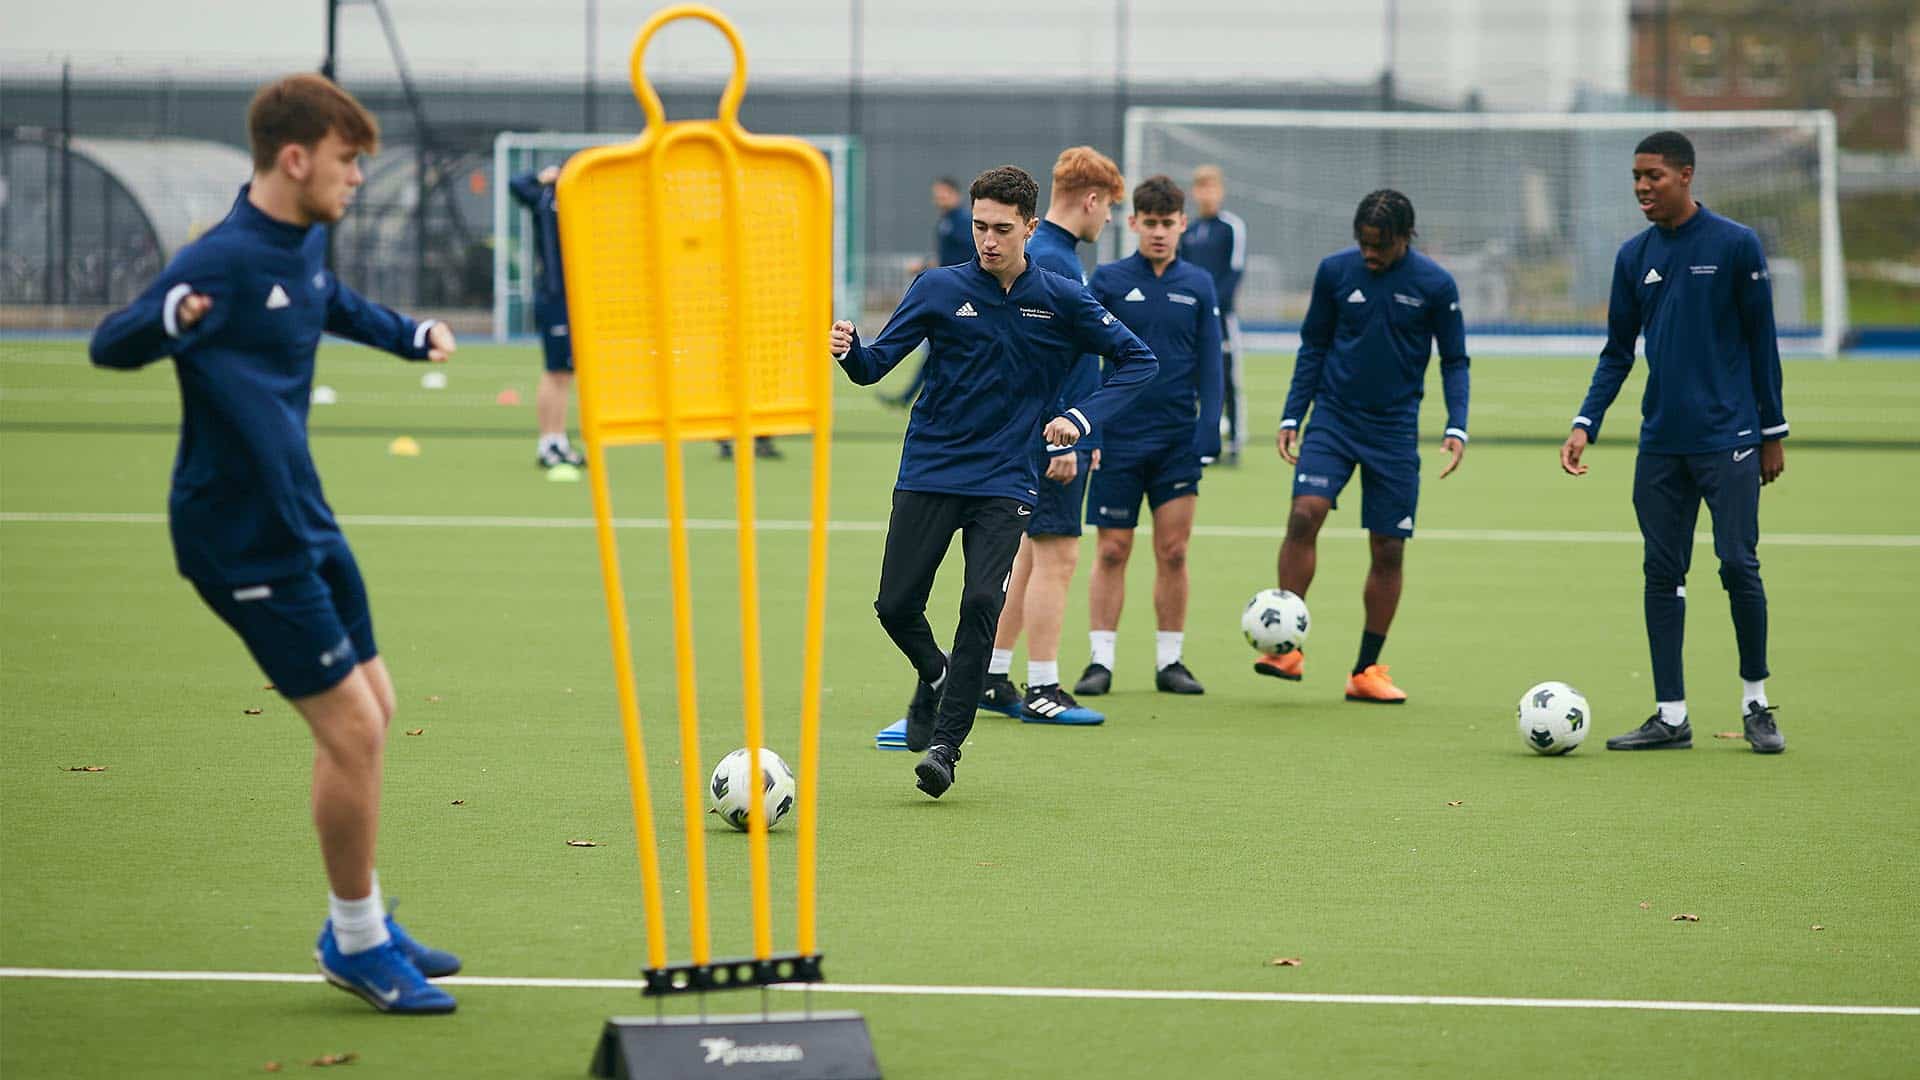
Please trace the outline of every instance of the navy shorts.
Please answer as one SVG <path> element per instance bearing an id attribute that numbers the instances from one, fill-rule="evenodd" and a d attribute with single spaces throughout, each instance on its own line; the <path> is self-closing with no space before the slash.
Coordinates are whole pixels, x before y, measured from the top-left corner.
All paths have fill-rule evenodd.
<path id="1" fill-rule="evenodd" d="M 1046 469 L 1050 455 L 1043 451 L 1035 455 L 1034 464 L 1038 480 L 1032 516 L 1026 531 L 1028 536 L 1063 536 L 1078 537 L 1082 535 L 1081 509 L 1085 501 L 1090 469 L 1090 451 L 1076 450 L 1078 469 L 1074 479 L 1065 485 L 1046 478 Z"/>
<path id="2" fill-rule="evenodd" d="M 1321 410 L 1317 411 L 1301 442 L 1292 494 L 1325 497 L 1338 506 L 1338 498 L 1357 466 L 1360 470 L 1362 490 L 1361 523 L 1366 530 L 1376 535 L 1403 538 L 1413 535 L 1419 490 L 1418 436 L 1404 430 L 1368 431 L 1365 426 Z"/>
<path id="3" fill-rule="evenodd" d="M 1086 519 L 1088 524 L 1103 528 L 1133 529 L 1138 525 L 1140 499 L 1144 496 L 1150 512 L 1172 499 L 1198 494 L 1203 469 L 1189 439 L 1179 445 L 1165 445 L 1142 452 L 1131 450 L 1124 452 L 1103 451 L 1101 466 L 1094 474 L 1090 485 Z"/>
<path id="4" fill-rule="evenodd" d="M 557 373 L 572 373 L 574 368 L 567 309 L 564 303 L 542 302 L 535 306 L 535 322 L 541 341 L 544 357 L 544 371 Z"/>
<path id="5" fill-rule="evenodd" d="M 207 605 L 241 637 L 248 650 L 280 694 L 292 700 L 326 692 L 344 680 L 359 664 L 377 656 L 366 589 L 353 555 L 343 542 L 326 549 L 315 568 L 301 574 L 251 586 L 192 582 Z"/>

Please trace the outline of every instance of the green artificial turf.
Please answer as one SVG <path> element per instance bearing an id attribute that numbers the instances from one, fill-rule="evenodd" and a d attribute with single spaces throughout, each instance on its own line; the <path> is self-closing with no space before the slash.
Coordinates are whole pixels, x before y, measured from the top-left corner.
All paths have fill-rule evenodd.
<path id="1" fill-rule="evenodd" d="M 1472 445 L 1460 474 L 1438 482 L 1437 415 L 1405 599 L 1383 658 L 1414 700 L 1400 710 L 1345 704 L 1340 689 L 1360 633 L 1358 504 L 1337 511 L 1322 545 L 1305 683 L 1255 678 L 1236 621 L 1247 596 L 1270 584 L 1290 476 L 1263 439 L 1203 481 L 1186 658 L 1209 694 L 1180 700 L 1152 692 L 1151 561 L 1136 557 L 1104 728 L 1033 727 L 983 713 L 949 796 L 934 804 L 912 788 L 911 755 L 873 750 L 873 731 L 899 716 L 911 682 L 871 610 L 902 415 L 842 382 L 835 453 L 820 859 L 821 943 L 832 980 L 867 983 L 1920 1005 L 1920 849 L 1906 626 L 1920 601 L 1920 504 L 1906 484 L 1920 385 L 1900 363 L 1788 362 L 1789 471 L 1763 502 L 1776 700 L 1789 752 L 1765 759 L 1714 733 L 1739 730 L 1732 634 L 1707 547 L 1697 551 L 1688 653 L 1696 747 L 1689 753 L 1608 755 L 1599 739 L 1638 724 L 1651 707 L 1630 494 L 1637 374 L 1578 481 L 1559 474 L 1554 451 L 1592 370 L 1589 360 L 1476 361 Z M 311 745 L 297 717 L 173 570 L 164 524 L 144 516 L 163 513 L 178 407 L 165 365 L 134 375 L 89 370 L 77 343 L 0 344 L 0 966 L 303 972 L 325 898 L 304 797 Z M 634 978 L 645 957 L 639 889 L 587 486 L 546 483 L 532 462 L 533 348 L 466 346 L 440 392 L 418 388 L 419 367 L 329 344 L 319 375 L 341 399 L 313 413 L 315 454 L 370 585 L 380 641 L 403 703 L 390 744 L 380 873 L 418 936 L 462 953 L 472 975 Z M 815 995 L 815 1005 L 863 1011 L 888 1077 L 1161 1076 L 1909 1075 L 1920 1055 L 1920 1018 L 1366 1005 Z M 605 1015 L 651 1011 L 632 991 L 464 987 L 453 1018 L 391 1019 L 323 986 L 0 979 L 0 1076 L 218 1077 L 353 1050 L 355 1076 L 577 1077 Z M 660 829 L 673 956 L 688 952 L 665 531 L 638 522 L 621 539 Z M 740 744 L 735 534 L 710 520 L 693 533 L 703 764 Z M 806 536 L 780 527 L 760 533 L 770 745 L 795 761 Z M 1514 732 L 1513 701 L 1545 678 L 1579 685 L 1596 711 L 1591 743 L 1566 758 L 1536 758 Z M 717 954 L 750 946 L 743 838 L 706 818 Z M 625 518 L 662 516 L 658 449 L 614 452 L 615 510 Z M 788 439 L 789 460 L 760 469 L 762 519 L 804 519 L 809 443 Z M 694 517 L 731 517 L 731 468 L 694 446 L 688 465 Z M 1291 360 L 1248 359 L 1256 430 L 1271 429 Z M 773 833 L 777 945 L 792 948 L 793 836 Z M 1086 660 L 1084 571 L 1070 598 L 1060 666 L 1070 676 Z M 951 633 L 958 575 L 947 574 L 929 605 L 937 633 Z M 757 1010 L 760 994 L 714 997 L 714 1012 Z M 385 452 L 402 433 L 423 444 L 418 459 Z"/>

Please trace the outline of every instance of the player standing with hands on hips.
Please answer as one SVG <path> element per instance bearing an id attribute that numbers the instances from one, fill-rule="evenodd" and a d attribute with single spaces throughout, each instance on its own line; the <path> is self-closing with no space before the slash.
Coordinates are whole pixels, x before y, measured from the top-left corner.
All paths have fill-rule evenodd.
<path id="1" fill-rule="evenodd" d="M 863 345 L 852 322 L 834 323 L 828 349 L 856 384 L 873 385 L 924 341 L 929 345 L 926 388 L 915 401 L 904 439 L 875 607 L 882 626 L 914 667 L 918 681 L 907 715 L 906 746 L 926 754 L 916 766 L 918 788 L 937 799 L 948 790 L 979 700 L 1011 567 L 1041 482 L 1029 449 L 1041 437 L 1054 453 L 1065 453 L 1155 379 L 1158 363 L 1145 345 L 1099 304 L 1080 282 L 1030 265 L 1024 248 L 1036 229 L 1037 183 L 1018 167 L 1002 166 L 983 173 L 970 186 L 975 260 L 929 270 L 914 281 L 877 340 Z M 956 531 L 961 532 L 966 576 L 951 656 L 939 649 L 924 612 L 934 578 Z M 1042 419 L 1081 353 L 1099 353 L 1111 361 L 1103 386 L 1043 424 Z"/>
<path id="2" fill-rule="evenodd" d="M 425 980 L 458 972 L 458 958 L 414 942 L 385 911 L 374 865 L 385 736 L 397 706 L 392 681 L 377 651 L 364 582 L 324 495 L 309 447 L 306 426 L 318 342 L 325 331 L 414 360 L 444 361 L 456 348 L 444 323 L 412 320 L 362 298 L 326 270 L 327 226 L 341 220 L 363 178 L 357 159 L 378 149 L 378 124 L 353 97 L 322 76 L 302 73 L 269 84 L 255 95 L 247 114 L 254 172 L 225 219 L 180 251 L 143 294 L 97 327 L 89 351 L 96 366 L 130 369 L 173 358 L 184 414 L 169 503 L 170 529 L 178 567 L 213 611 L 238 633 L 261 668 L 307 722 L 316 744 L 311 805 L 329 885 L 329 914 L 314 951 L 325 979 L 389 1013 L 445 1013 L 455 1010 L 455 998 Z"/>
<path id="3" fill-rule="evenodd" d="M 1700 504 L 1709 507 L 1720 579 L 1728 595 L 1739 656 L 1744 736 L 1757 753 L 1778 753 L 1786 746 L 1766 696 L 1768 609 L 1758 558 L 1760 489 L 1784 473 L 1786 423 L 1768 265 L 1754 230 L 1715 213 L 1693 200 L 1694 147 L 1679 131 L 1650 134 L 1636 147 L 1632 170 L 1636 200 L 1651 225 L 1624 244 L 1616 257 L 1608 319 L 1608 338 L 1590 387 L 1559 457 L 1564 472 L 1579 477 L 1589 470 L 1581 460 L 1634 363 L 1636 341 L 1644 332 L 1648 369 L 1632 497 L 1644 544 L 1644 608 L 1658 711 L 1636 730 L 1607 740 L 1608 750 L 1685 749 L 1692 747 L 1682 671 L 1686 584 Z"/>

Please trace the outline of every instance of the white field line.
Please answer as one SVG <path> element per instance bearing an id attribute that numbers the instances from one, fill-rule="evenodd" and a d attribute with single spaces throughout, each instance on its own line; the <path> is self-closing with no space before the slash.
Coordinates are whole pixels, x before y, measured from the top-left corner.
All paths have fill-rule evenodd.
<path id="1" fill-rule="evenodd" d="M 883 996 L 945 996 L 1138 1001 L 1186 1001 L 1240 1003 L 1525 1008 L 1920 1017 L 1920 1006 L 1844 1005 L 1779 1003 L 1377 994 L 1351 994 L 1095 988 L 822 983 L 772 986 L 781 991 Z M 0 967 L 0 978 L 67 980 L 309 984 L 323 981 L 313 973 L 115 970 Z M 445 986 L 496 988 L 642 990 L 645 982 L 635 979 L 538 978 L 457 976 L 435 981 Z"/>
<path id="2" fill-rule="evenodd" d="M 553 529 L 590 529 L 595 524 L 591 517 L 549 517 L 474 515 L 342 515 L 337 519 L 346 527 Z M 1448 542 L 1492 542 L 1570 544 L 1641 544 L 1638 531 L 1461 529 L 1423 529 L 1415 539 Z M 1773 533 L 1762 536 L 1762 546 L 1869 548 L 1920 548 L 1919 534 Z M 0 524 L 165 524 L 166 515 L 153 512 L 116 513 L 0 511 Z M 1201 525 L 1195 526 L 1193 535 L 1277 541 L 1285 535 L 1282 526 Z M 888 524 L 883 521 L 833 520 L 827 525 L 831 532 L 884 533 Z M 767 532 L 806 532 L 812 527 L 808 521 L 793 519 L 760 519 L 757 528 Z M 689 518 L 686 526 L 693 531 L 729 532 L 739 528 L 733 519 Z M 660 531 L 669 524 L 662 518 L 615 518 L 616 528 Z M 1323 529 L 1322 536 L 1338 539 L 1359 539 L 1365 530 L 1347 528 Z M 1711 545 L 1710 533 L 1697 534 L 1696 544 Z M 1139 531 L 1150 535 L 1151 527 L 1143 524 Z"/>

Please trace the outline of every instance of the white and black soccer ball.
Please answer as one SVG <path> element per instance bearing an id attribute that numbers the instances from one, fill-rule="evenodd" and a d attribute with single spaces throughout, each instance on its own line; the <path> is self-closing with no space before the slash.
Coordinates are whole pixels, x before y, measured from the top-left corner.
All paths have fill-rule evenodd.
<path id="1" fill-rule="evenodd" d="M 1262 590 L 1251 599 L 1243 611 L 1241 625 L 1246 640 L 1256 651 L 1271 655 L 1285 655 L 1301 648 L 1308 634 L 1310 622 L 1308 610 L 1302 597 L 1278 588 Z"/>
<path id="2" fill-rule="evenodd" d="M 1518 730 L 1523 741 L 1532 749 L 1541 755 L 1558 755 L 1572 751 L 1583 742 L 1593 721 L 1588 701 L 1580 692 L 1563 682 L 1549 681 L 1533 686 L 1521 697 L 1517 709 Z"/>
<path id="3" fill-rule="evenodd" d="M 793 772 L 781 757 L 769 749 L 760 749 L 762 771 L 761 784 L 755 785 L 751 782 L 752 756 L 749 748 L 740 748 L 726 755 L 713 770 L 708 787 L 710 811 L 718 815 L 736 830 L 745 831 L 749 828 L 749 800 L 756 787 L 762 794 L 767 827 L 771 829 L 791 811 L 795 802 L 796 782 Z"/>

